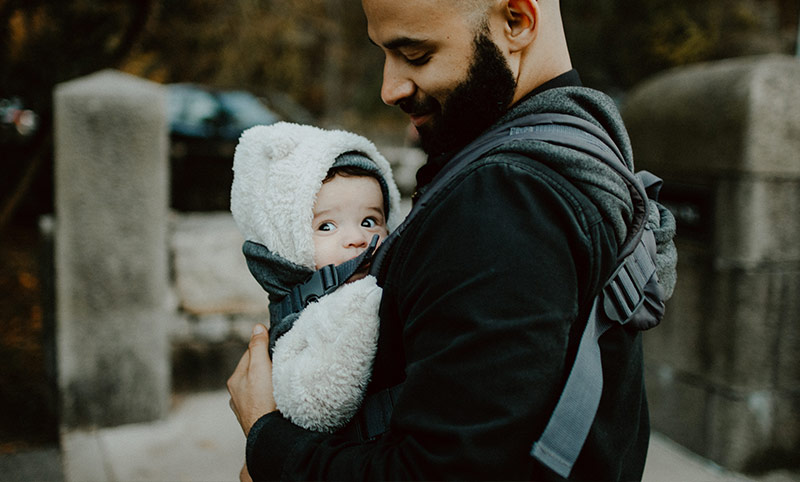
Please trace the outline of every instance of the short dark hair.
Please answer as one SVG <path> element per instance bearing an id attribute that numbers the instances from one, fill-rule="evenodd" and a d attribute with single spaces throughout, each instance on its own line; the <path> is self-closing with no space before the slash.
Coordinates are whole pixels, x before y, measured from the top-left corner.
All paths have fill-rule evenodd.
<path id="1" fill-rule="evenodd" d="M 325 183 L 333 179 L 337 174 L 345 177 L 370 177 L 376 179 L 380 183 L 381 179 L 379 173 L 357 166 L 346 165 L 344 166 L 337 166 L 330 168 L 322 182 Z"/>

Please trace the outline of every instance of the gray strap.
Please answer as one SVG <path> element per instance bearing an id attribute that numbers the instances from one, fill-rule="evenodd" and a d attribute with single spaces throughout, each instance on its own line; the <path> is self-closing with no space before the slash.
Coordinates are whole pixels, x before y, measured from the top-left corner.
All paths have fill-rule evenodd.
<path id="1" fill-rule="evenodd" d="M 601 397 L 603 385 L 602 364 L 599 339 L 612 325 L 612 321 L 623 325 L 627 323 L 645 300 L 644 286 L 654 276 L 655 268 L 648 247 L 648 237 L 643 237 L 634 250 L 623 262 L 607 283 L 600 295 L 596 296 L 580 342 L 574 363 L 557 405 L 542 435 L 532 448 L 531 455 L 562 477 L 568 477 L 579 455 L 595 417 Z"/>
<path id="2" fill-rule="evenodd" d="M 544 114 L 540 113 L 527 115 L 496 127 L 482 135 L 464 148 L 453 157 L 422 192 L 404 221 L 383 242 L 375 254 L 370 271 L 381 282 L 381 270 L 392 245 L 400 237 L 418 213 L 424 210 L 437 190 L 448 183 L 464 168 L 490 151 L 515 140 L 537 140 L 578 150 L 594 157 L 618 173 L 625 180 L 634 201 L 636 224 L 630 231 L 635 234 L 633 239 L 626 240 L 618 258 L 622 259 L 628 255 L 639 240 L 635 237 L 646 220 L 646 194 L 639 181 L 630 171 L 623 161 L 624 158 L 616 145 L 606 132 L 593 124 L 581 118 L 565 114 Z"/>
<path id="3" fill-rule="evenodd" d="M 354 426 L 357 436 L 360 440 L 370 440 L 382 434 L 388 430 L 393 409 L 403 385 L 402 383 L 367 396 L 362 404 L 362 408 L 353 420 Z"/>
<path id="4" fill-rule="evenodd" d="M 590 316 L 580 342 L 575 361 L 564 389 L 557 405 L 541 437 L 533 446 L 531 455 L 562 477 L 568 477 L 585 441 L 597 410 L 602 392 L 603 382 L 601 356 L 598 341 L 601 336 L 612 324 L 602 321 L 598 315 L 601 299 L 597 297 L 593 305 Z"/>

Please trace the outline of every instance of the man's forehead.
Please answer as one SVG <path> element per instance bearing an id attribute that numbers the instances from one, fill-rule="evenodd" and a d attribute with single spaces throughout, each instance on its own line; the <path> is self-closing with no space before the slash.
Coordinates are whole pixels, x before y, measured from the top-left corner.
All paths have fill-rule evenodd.
<path id="1" fill-rule="evenodd" d="M 371 40 L 382 47 L 390 49 L 428 41 L 454 33 L 453 29 L 463 29 L 466 24 L 466 19 L 461 10 L 453 7 L 451 3 L 440 0 L 361 0 L 368 23 L 368 33 Z"/>

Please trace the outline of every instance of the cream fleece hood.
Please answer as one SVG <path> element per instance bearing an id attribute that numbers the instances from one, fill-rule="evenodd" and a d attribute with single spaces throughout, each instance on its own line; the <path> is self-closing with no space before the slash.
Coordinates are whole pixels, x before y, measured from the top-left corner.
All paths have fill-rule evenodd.
<path id="1" fill-rule="evenodd" d="M 236 223 L 246 239 L 264 245 L 272 252 L 298 265 L 314 270 L 314 248 L 312 236 L 313 207 L 325 176 L 339 155 L 352 151 L 364 154 L 374 162 L 387 182 L 389 211 L 387 215 L 387 227 L 391 232 L 401 221 L 398 217 L 400 194 L 393 180 L 391 167 L 372 142 L 357 134 L 338 130 L 327 130 L 311 126 L 281 122 L 273 125 L 252 127 L 242 134 L 234 156 L 234 180 L 231 192 L 231 210 Z"/>

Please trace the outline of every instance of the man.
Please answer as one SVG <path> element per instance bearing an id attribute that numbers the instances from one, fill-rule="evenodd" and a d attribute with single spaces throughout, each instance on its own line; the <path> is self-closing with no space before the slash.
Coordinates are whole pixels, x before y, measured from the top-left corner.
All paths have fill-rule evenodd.
<path id="1" fill-rule="evenodd" d="M 569 373 L 592 300 L 610 274 L 632 218 L 631 199 L 623 182 L 585 154 L 539 142 L 524 142 L 474 162 L 440 190 L 389 251 L 379 279 L 384 288 L 379 345 L 368 394 L 399 386 L 387 433 L 365 443 L 344 433 L 322 434 L 305 431 L 283 419 L 272 401 L 264 328 L 257 327 L 248 349 L 229 383 L 232 406 L 247 436 L 247 466 L 254 479 L 415 479 L 432 480 L 455 479 L 560 479 L 530 456 L 531 447 L 544 430 Z M 582 87 L 571 66 L 557 0 L 362 0 L 370 39 L 386 53 L 382 100 L 403 109 L 416 127 L 430 160 L 417 174 L 418 189 L 424 189 L 455 153 L 493 124 L 534 112 L 566 113 L 582 117 L 607 131 L 633 166 L 627 135 L 612 101 L 600 93 Z M 570 479 L 631 480 L 642 478 L 650 428 L 644 389 L 640 334 L 616 325 L 600 339 L 604 379 L 603 393 L 597 415 Z"/>

